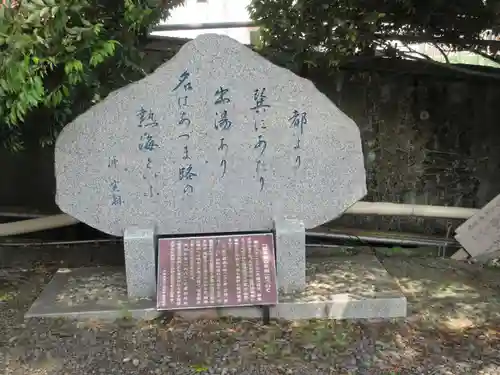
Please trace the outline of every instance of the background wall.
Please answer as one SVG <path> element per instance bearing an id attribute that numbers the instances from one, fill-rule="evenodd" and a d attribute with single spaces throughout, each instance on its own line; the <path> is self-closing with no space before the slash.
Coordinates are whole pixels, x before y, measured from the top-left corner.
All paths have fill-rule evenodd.
<path id="1" fill-rule="evenodd" d="M 487 78 L 475 77 L 466 79 L 436 71 L 406 71 L 410 64 L 398 64 L 393 69 L 376 72 L 348 71 L 329 78 L 323 73 L 313 74 L 312 79 L 320 90 L 326 94 L 345 112 L 356 121 L 361 130 L 364 149 L 369 193 L 365 200 L 420 204 L 472 207 L 481 207 L 500 193 L 500 138 L 499 115 L 500 91 L 498 83 Z M 454 221 L 440 220 L 373 218 L 357 218 L 356 224 L 372 228 L 408 230 L 427 233 L 444 232 L 458 224 Z M 353 224 L 354 219 L 346 222 Z"/>
<path id="2" fill-rule="evenodd" d="M 47 148 L 30 147 L 26 151 L 16 154 L 12 154 L 0 148 L 0 211 L 12 211 L 11 207 L 18 207 L 27 211 L 57 212 L 58 210 L 54 200 L 55 193 L 54 160 L 53 149 Z"/>

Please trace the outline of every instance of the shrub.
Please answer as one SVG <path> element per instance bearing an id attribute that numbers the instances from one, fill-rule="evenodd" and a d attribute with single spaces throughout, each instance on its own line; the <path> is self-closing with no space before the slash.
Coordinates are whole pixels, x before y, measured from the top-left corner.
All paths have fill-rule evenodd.
<path id="1" fill-rule="evenodd" d="M 124 0 L 120 1 L 76 0 L 21 0 L 14 3 L 7 0 L 3 0 L 5 5 L 0 7 L 0 140 L 3 147 L 13 151 L 19 151 L 30 141 L 39 141 L 44 145 L 51 144 L 62 127 L 73 118 L 113 90 L 128 83 L 144 74 L 139 65 L 141 57 L 138 47 L 147 35 L 148 29 L 167 16 L 172 9 L 181 4 L 182 0 L 170 1 L 166 4 L 159 1 Z"/>
<path id="2" fill-rule="evenodd" d="M 362 0 L 252 0 L 248 9 L 253 20 L 260 26 L 264 49 L 275 50 L 277 54 L 285 55 L 291 64 L 321 65 L 327 69 L 354 59 L 369 58 L 379 55 L 392 58 L 399 57 L 428 60 L 428 56 L 411 51 L 411 44 L 421 42 L 431 43 L 441 51 L 468 51 L 476 53 L 493 62 L 500 64 L 499 45 L 498 41 L 484 41 L 485 34 L 499 35 L 499 1 L 465 0 L 374 0 L 370 1 Z M 396 48 L 393 40 L 397 40 L 406 48 Z"/>

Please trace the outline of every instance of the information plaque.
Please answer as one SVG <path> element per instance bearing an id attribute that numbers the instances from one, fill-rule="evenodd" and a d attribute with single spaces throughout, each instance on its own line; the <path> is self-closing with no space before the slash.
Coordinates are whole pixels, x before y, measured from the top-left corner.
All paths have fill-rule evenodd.
<path id="1" fill-rule="evenodd" d="M 267 306 L 277 304 L 278 298 L 276 282 L 276 272 L 273 233 L 263 234 L 212 236 L 165 238 L 159 239 L 158 248 L 158 267 L 157 310 L 176 310 L 221 307 L 252 306 Z"/>

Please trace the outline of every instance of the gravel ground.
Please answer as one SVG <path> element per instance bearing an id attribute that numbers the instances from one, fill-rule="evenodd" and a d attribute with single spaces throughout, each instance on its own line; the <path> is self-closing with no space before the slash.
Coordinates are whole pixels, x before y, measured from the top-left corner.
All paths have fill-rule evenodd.
<path id="1" fill-rule="evenodd" d="M 297 323 L 276 322 L 264 327 L 259 321 L 237 320 L 205 321 L 192 322 L 162 319 L 150 322 L 124 320 L 113 322 L 51 320 L 33 319 L 24 322 L 23 315 L 55 269 L 37 268 L 20 274 L 0 272 L 0 374 L 38 375 L 45 374 L 70 375 L 109 374 L 308 374 L 367 374 L 371 375 L 434 374 L 500 375 L 500 277 L 499 270 L 483 270 L 438 259 L 390 258 L 382 259 L 388 270 L 394 275 L 409 298 L 411 313 L 407 319 L 388 321 L 313 321 Z"/>

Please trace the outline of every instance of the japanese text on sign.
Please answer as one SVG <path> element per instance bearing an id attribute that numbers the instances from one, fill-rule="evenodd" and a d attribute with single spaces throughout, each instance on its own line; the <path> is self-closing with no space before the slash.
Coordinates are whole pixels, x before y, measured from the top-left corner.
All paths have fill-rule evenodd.
<path id="1" fill-rule="evenodd" d="M 158 299 L 161 308 L 170 309 L 195 308 L 203 308 L 211 306 L 229 306 L 267 304 L 275 304 L 277 300 L 276 279 L 272 234 L 266 235 L 231 236 L 200 237 L 165 239 L 161 239 L 159 243 L 159 274 L 164 275 L 164 269 L 169 277 L 159 278 Z"/>

